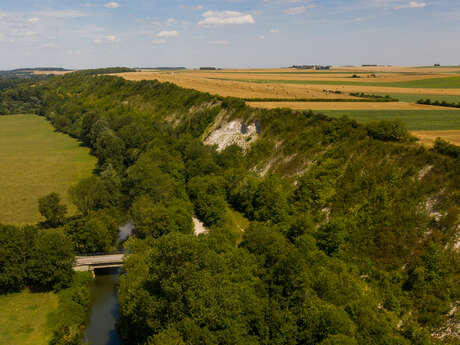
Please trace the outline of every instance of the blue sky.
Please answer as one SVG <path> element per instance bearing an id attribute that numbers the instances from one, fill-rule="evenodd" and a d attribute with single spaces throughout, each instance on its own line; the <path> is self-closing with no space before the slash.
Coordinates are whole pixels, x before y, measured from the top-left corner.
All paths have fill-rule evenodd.
<path id="1" fill-rule="evenodd" d="M 0 69 L 24 67 L 59 66 L 70 68 L 87 68 L 109 66 L 151 67 L 158 66 L 176 66 L 197 67 L 201 66 L 234 67 L 280 67 L 295 64 L 326 64 L 339 65 L 382 64 L 403 65 L 460 64 L 460 0 L 204 0 L 121 0 L 117 1 L 41 0 L 0 0 Z"/>

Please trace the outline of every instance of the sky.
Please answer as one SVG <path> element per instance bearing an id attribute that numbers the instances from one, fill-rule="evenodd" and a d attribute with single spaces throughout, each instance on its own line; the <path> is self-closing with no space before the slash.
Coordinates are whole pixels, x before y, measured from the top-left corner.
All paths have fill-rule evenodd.
<path id="1" fill-rule="evenodd" d="M 117 1 L 97 0 L 0 0 L 0 70 L 27 67 L 91 68 L 113 66 L 143 67 L 178 66 L 193 68 L 204 66 L 227 68 L 285 67 L 295 64 L 352 65 L 371 64 L 394 65 L 460 65 L 460 0 L 201 0 L 121 0 Z"/>

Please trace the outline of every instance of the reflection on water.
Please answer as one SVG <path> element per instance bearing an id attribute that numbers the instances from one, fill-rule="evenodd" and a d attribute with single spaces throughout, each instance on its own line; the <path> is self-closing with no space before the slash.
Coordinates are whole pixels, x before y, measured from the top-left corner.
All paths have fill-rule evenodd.
<path id="1" fill-rule="evenodd" d="M 96 271 L 96 277 L 91 289 L 91 312 L 89 325 L 85 334 L 85 340 L 91 345 L 120 345 L 121 342 L 116 331 L 115 323 L 118 318 L 118 303 L 116 291 L 116 286 L 119 280 L 119 269 L 105 269 Z"/>

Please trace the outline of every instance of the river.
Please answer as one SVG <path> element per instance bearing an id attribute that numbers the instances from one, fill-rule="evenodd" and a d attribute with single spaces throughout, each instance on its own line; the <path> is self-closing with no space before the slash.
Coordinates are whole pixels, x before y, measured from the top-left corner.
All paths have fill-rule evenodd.
<path id="1" fill-rule="evenodd" d="M 96 276 L 91 288 L 91 311 L 89 323 L 85 333 L 85 340 L 91 345 L 120 345 L 121 341 L 116 330 L 116 322 L 118 318 L 118 304 L 116 288 L 119 280 L 119 269 L 105 269 L 101 270 L 96 270 Z"/>

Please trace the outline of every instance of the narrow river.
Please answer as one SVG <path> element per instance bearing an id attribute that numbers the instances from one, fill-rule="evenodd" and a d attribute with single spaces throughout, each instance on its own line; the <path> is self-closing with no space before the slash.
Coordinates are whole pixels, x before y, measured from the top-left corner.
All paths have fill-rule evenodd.
<path id="1" fill-rule="evenodd" d="M 105 269 L 96 271 L 96 277 L 91 288 L 91 311 L 89 324 L 85 333 L 85 340 L 91 345 L 119 345 L 121 343 L 116 330 L 116 322 L 118 318 L 118 303 L 116 289 L 119 279 L 119 269 Z"/>

